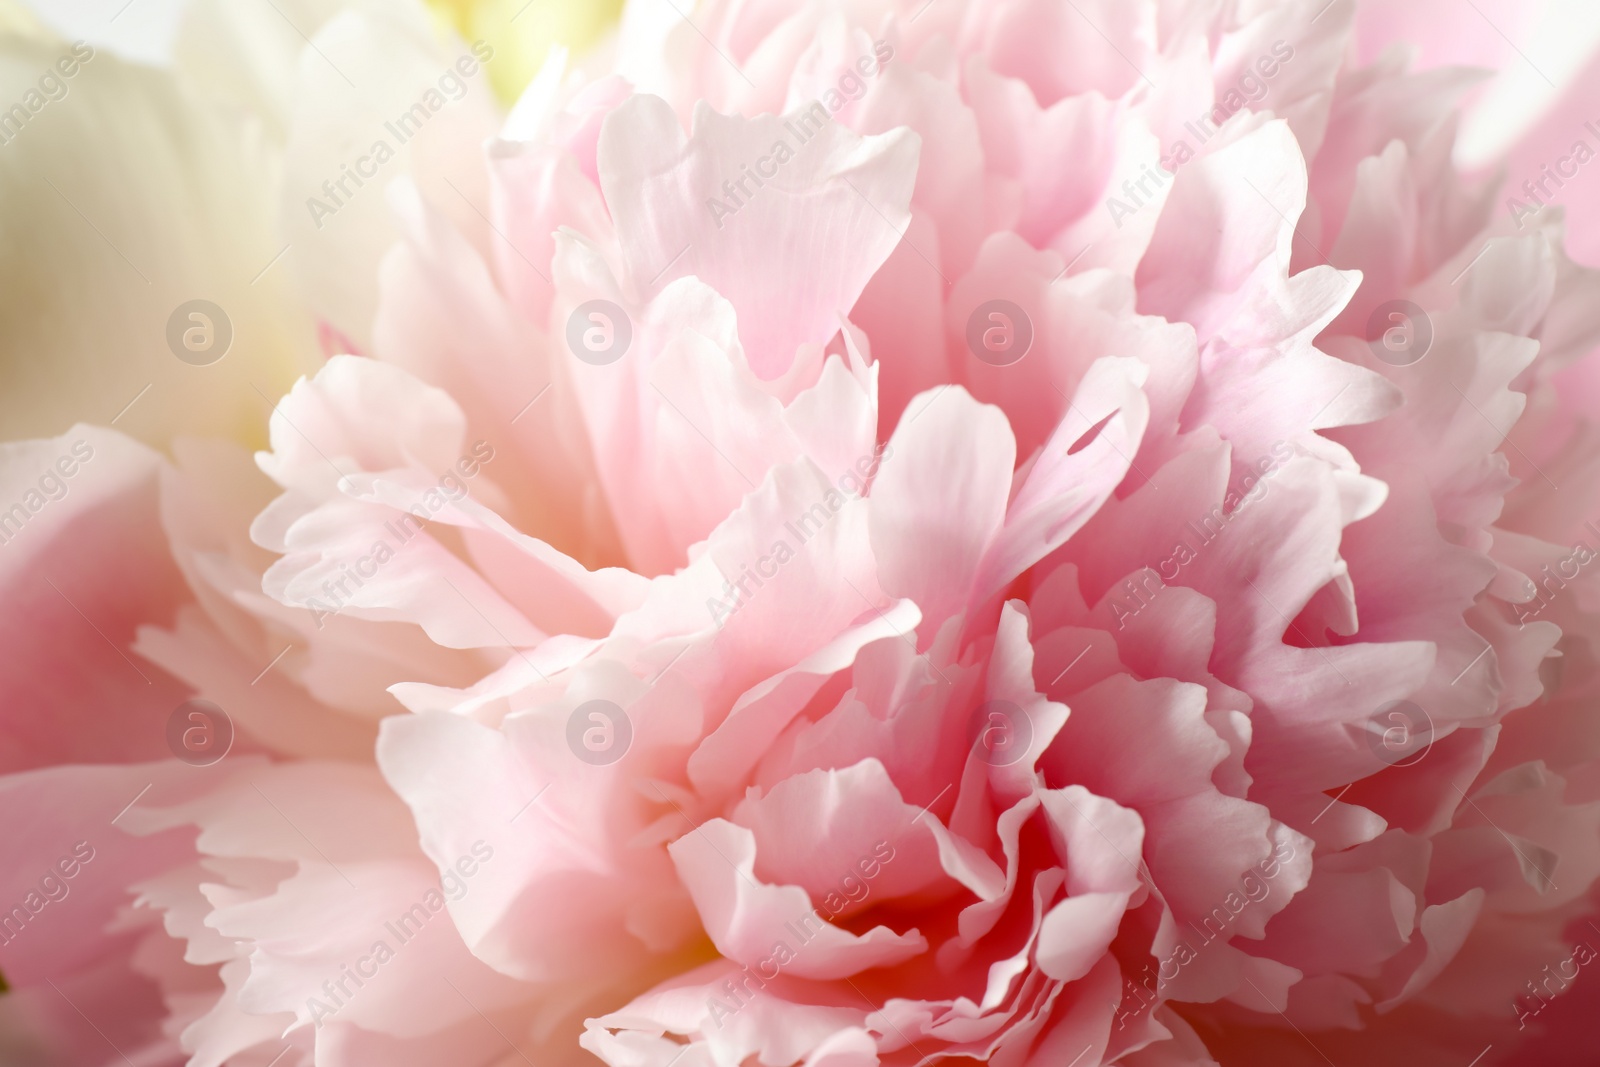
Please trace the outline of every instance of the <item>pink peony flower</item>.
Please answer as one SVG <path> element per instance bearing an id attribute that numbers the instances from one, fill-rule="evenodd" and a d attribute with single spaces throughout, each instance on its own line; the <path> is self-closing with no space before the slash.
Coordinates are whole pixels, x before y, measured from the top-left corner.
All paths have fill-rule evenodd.
<path id="1" fill-rule="evenodd" d="M 1450 162 L 1462 71 L 1409 69 L 1347 0 L 1248 5 L 935 1 L 930 3 L 631 5 L 606 53 L 574 66 L 556 54 L 457 187 L 455 127 L 437 126 L 387 191 L 400 239 L 382 259 L 374 321 L 276 405 L 266 452 L 188 439 L 165 458 L 104 429 L 8 447 L 0 467 L 0 507 L 17 500 L 0 575 L 13 595 L 0 784 L 12 809 L 46 813 L 7 843 L 0 1035 L 32 1062 L 346 1066 L 605 1062 L 613 1067 L 863 1067 L 961 1058 L 1022 1067 L 1576 1062 L 1600 873 L 1600 477 L 1587 361 L 1600 338 L 1599 277 L 1567 258 L 1558 208 L 1511 220 L 1492 183 L 1463 179 Z M 333 294 L 319 311 L 337 339 L 361 300 Z M 362 24 L 346 19 L 322 43 L 350 45 Z"/>

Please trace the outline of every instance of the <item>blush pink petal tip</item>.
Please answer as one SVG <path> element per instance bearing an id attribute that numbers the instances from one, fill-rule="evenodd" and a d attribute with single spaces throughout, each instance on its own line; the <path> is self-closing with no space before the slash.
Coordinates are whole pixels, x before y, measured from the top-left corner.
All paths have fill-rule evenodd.
<path id="1" fill-rule="evenodd" d="M 29 819 L 3 843 L 0 1051 L 51 1066 L 105 1061 L 80 1020 L 133 1062 L 211 1067 L 361 1067 L 462 1062 L 674 1067 L 916 1067 L 952 1058 L 1011 1067 L 1577 1063 L 1587 1053 L 1600 908 L 1600 434 L 1593 422 L 1600 277 L 1568 256 L 1596 240 L 1584 210 L 1502 214 L 1494 188 L 1451 164 L 1465 63 L 1504 62 L 1502 43 L 1474 23 L 1380 2 L 1308 0 L 1233 8 L 1142 0 L 755 4 L 714 2 L 685 20 L 632 4 L 607 48 L 572 68 L 558 55 L 481 153 L 458 148 L 483 116 L 447 117 L 386 187 L 396 240 L 353 288 L 377 285 L 376 318 L 276 404 L 263 452 L 189 439 L 165 456 L 95 427 L 0 449 L 0 577 L 10 594 L 0 793 Z M 231 748 L 199 759 L 171 717 L 191 697 L 224 714 Z M 351 48 L 365 22 L 344 18 L 324 45 Z"/>

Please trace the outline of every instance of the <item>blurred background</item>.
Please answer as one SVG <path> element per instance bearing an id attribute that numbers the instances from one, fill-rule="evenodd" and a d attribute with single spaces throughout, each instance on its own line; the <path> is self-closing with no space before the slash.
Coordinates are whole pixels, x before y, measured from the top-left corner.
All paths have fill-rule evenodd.
<path id="1" fill-rule="evenodd" d="M 334 349 L 359 348 L 375 297 L 379 260 L 391 237 L 382 190 L 371 188 L 317 228 L 306 211 L 304 190 L 341 177 L 342 154 L 368 145 L 329 143 L 332 131 L 376 131 L 433 85 L 476 40 L 494 54 L 477 77 L 463 78 L 470 95 L 425 133 L 481 141 L 488 138 L 554 46 L 588 49 L 615 22 L 620 0 L 0 0 L 0 399 L 0 440 L 57 435 L 78 421 L 109 425 L 159 447 L 184 434 L 222 435 L 258 447 L 272 402 Z M 171 338 L 193 328 L 225 352 L 174 353 Z M 353 27 L 377 27 L 385 55 L 362 56 Z M 409 169 L 402 157 L 378 174 L 378 185 Z"/>

